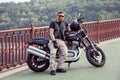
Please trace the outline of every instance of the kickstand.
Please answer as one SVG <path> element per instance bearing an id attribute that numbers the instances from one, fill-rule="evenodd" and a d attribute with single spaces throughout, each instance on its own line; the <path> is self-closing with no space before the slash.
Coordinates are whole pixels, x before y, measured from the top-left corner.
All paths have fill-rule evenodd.
<path id="1" fill-rule="evenodd" d="M 70 64 L 71 62 L 68 63 L 68 68 L 70 68 Z"/>

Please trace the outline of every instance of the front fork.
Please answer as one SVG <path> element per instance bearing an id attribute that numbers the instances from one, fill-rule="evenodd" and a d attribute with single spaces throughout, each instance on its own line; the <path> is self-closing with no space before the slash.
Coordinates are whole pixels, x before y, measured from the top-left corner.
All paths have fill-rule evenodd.
<path id="1" fill-rule="evenodd" d="M 82 41 L 82 43 L 85 47 L 85 50 L 87 50 L 91 48 L 91 51 L 94 51 L 96 53 L 92 53 L 96 56 L 100 55 L 99 54 L 98 50 L 96 49 L 97 45 L 92 42 L 87 35 L 84 39 L 86 39 L 86 41 L 90 44 L 86 44 L 86 43 Z"/>
<path id="2" fill-rule="evenodd" d="M 86 50 L 89 50 L 89 48 L 92 53 L 93 51 L 93 55 L 94 59 L 97 59 L 95 60 L 100 61 L 102 57 L 101 53 L 96 49 L 97 45 L 92 42 L 87 36 L 86 39 L 88 41 L 89 45 L 87 47 L 86 44 L 83 42 L 82 42 L 83 44 L 86 48 Z"/>

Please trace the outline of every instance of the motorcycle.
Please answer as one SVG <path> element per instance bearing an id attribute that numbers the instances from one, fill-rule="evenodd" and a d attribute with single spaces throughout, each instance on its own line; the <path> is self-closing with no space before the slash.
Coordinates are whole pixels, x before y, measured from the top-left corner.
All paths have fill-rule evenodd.
<path id="1" fill-rule="evenodd" d="M 106 60 L 105 54 L 104 53 L 102 49 L 92 42 L 92 41 L 88 36 L 85 30 L 82 25 L 84 17 L 83 19 L 80 14 L 80 18 L 70 24 L 72 27 L 73 25 L 73 31 L 72 31 L 67 35 L 66 40 L 65 42 L 68 48 L 68 55 L 66 61 L 64 62 L 69 64 L 68 65 L 70 68 L 70 63 L 78 61 L 80 57 L 81 53 L 81 49 L 85 49 L 84 50 L 86 54 L 86 57 L 89 63 L 94 66 L 97 67 L 101 67 L 105 64 Z M 26 50 L 28 53 L 27 60 L 27 64 L 31 70 L 35 71 L 36 72 L 42 72 L 46 70 L 49 66 L 50 65 L 49 61 L 50 57 L 50 51 L 48 47 L 49 40 L 48 40 L 44 38 L 41 37 L 37 38 L 31 39 L 27 41 L 28 46 L 27 46 Z M 60 56 L 60 52 L 58 49 L 56 56 L 56 60 L 59 60 Z M 75 29 L 74 31 L 75 27 L 77 27 L 76 30 Z M 78 24 L 75 24 L 76 23 Z"/>

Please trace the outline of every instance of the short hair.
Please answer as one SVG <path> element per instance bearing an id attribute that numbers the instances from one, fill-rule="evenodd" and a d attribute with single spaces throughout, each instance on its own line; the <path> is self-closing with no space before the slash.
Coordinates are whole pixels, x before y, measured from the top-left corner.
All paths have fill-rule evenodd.
<path id="1" fill-rule="evenodd" d="M 64 13 L 63 11 L 59 11 L 57 14 L 57 15 L 61 14 L 65 14 Z"/>

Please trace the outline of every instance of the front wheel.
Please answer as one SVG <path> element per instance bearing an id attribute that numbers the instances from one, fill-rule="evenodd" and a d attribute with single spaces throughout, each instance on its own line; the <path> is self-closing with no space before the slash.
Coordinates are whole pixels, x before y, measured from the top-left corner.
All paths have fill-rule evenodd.
<path id="1" fill-rule="evenodd" d="M 89 63 L 96 67 L 101 67 L 105 64 L 106 60 L 105 54 L 104 53 L 101 48 L 100 48 L 96 46 L 95 45 L 96 51 L 91 47 L 88 48 L 86 52 L 86 56 Z"/>
<path id="2" fill-rule="evenodd" d="M 49 66 L 49 60 L 41 58 L 32 54 L 28 54 L 27 61 L 27 63 L 30 69 L 36 72 L 42 72 L 46 70 Z"/>

